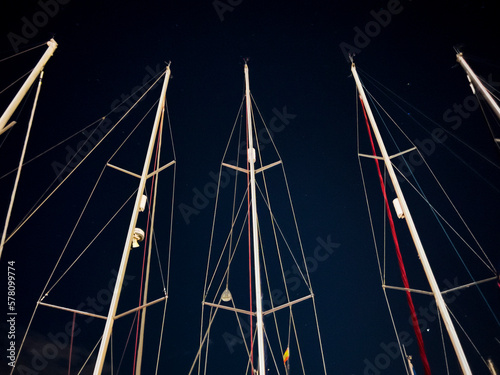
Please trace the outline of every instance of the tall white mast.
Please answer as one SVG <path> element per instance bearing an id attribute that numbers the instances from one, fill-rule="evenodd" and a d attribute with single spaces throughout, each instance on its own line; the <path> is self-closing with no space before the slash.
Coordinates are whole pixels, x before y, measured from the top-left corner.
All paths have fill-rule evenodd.
<path id="1" fill-rule="evenodd" d="M 103 367 L 111 335 L 123 282 L 127 265 L 137 220 L 140 209 L 140 204 L 149 172 L 149 168 L 155 144 L 155 141 L 159 126 L 161 114 L 163 110 L 165 102 L 165 96 L 170 76 L 170 67 L 167 66 L 161 94 L 151 135 L 149 145 L 142 172 L 136 197 L 133 213 L 131 218 L 126 241 L 124 247 L 121 261 L 108 314 L 104 331 L 99 350 L 98 356 L 93 374 L 100 375 Z"/>
<path id="2" fill-rule="evenodd" d="M 58 45 L 54 39 L 47 42 L 47 49 L 27 79 L 5 111 L 0 118 L 0 134 L 2 133 L 5 126 L 33 83 L 44 67 L 47 62 L 53 54 Z"/>
<path id="3" fill-rule="evenodd" d="M 435 299 L 437 306 L 442 317 L 461 367 L 462 371 L 464 375 L 471 375 L 472 373 L 460 342 L 438 285 L 436 281 L 429 263 L 418 233 L 398 181 L 388 154 L 383 141 L 361 83 L 353 62 L 351 70 L 357 86 L 361 99 L 362 100 L 378 144 L 389 175 L 393 185 L 411 235 Z"/>
<path id="4" fill-rule="evenodd" d="M 463 53 L 457 53 L 457 60 L 461 66 L 462 66 L 470 80 L 473 85 L 473 92 L 475 88 L 480 91 L 483 96 L 492 109 L 495 113 L 500 120 L 500 108 L 497 103 L 492 97 L 490 93 L 486 89 L 482 83 L 474 72 L 470 67 L 463 57 Z"/>
<path id="5" fill-rule="evenodd" d="M 252 228 L 252 238 L 254 261 L 255 283 L 256 312 L 257 326 L 258 362 L 258 375 L 265 375 L 264 337 L 263 326 L 262 301 L 261 291 L 259 245 L 258 234 L 258 223 L 256 202 L 255 169 L 256 153 L 253 144 L 253 126 L 251 108 L 251 99 L 250 95 L 248 67 L 246 63 L 244 67 L 245 79 L 246 115 L 247 128 L 248 130 L 248 145 L 247 156 L 249 165 L 251 204 Z"/>

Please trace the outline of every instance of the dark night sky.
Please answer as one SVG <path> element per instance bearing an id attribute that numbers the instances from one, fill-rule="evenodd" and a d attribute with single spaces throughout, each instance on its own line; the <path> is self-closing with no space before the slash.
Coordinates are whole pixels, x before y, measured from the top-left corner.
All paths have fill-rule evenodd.
<path id="1" fill-rule="evenodd" d="M 115 102 L 171 60 L 172 77 L 167 95 L 177 159 L 177 176 L 170 294 L 162 372 L 187 373 L 197 351 L 200 303 L 214 204 L 213 199 L 195 215 L 185 219 L 178 208 L 181 203 L 192 206 L 196 190 L 202 192 L 217 171 L 241 99 L 243 83 L 243 58 L 249 58 L 251 90 L 265 119 L 269 121 L 277 111 L 297 115 L 273 138 L 284 161 L 306 254 L 311 257 L 320 238 L 341 245 L 311 272 L 329 374 L 373 374 L 368 370 L 395 338 L 380 283 L 357 157 L 355 84 L 342 45 L 357 46 L 355 61 L 370 91 L 381 100 L 412 140 L 423 145 L 434 129 L 441 127 L 450 132 L 446 142 L 436 143 L 425 159 L 433 168 L 482 245 L 498 267 L 500 180 L 499 167 L 490 165 L 453 138 L 457 137 L 498 165 L 498 155 L 479 109 L 474 108 L 447 122 L 443 116 L 468 101 L 471 94 L 465 74 L 456 63 L 453 47 L 459 44 L 479 74 L 500 82 L 500 55 L 495 37 L 500 29 L 493 1 L 302 1 L 220 0 L 232 9 L 218 12 L 213 1 L 141 2 L 122 1 L 88 2 L 42 1 L 21 2 L 1 11 L 0 59 L 53 38 L 60 44 L 45 70 L 44 84 L 28 149 L 29 159 L 109 113 Z M 91 188 L 84 185 L 101 171 L 92 170 L 92 160 L 83 177 L 55 196 L 6 246 L 0 265 L 3 276 L 7 260 L 15 260 L 18 283 L 18 334 L 24 331 L 39 294 L 78 214 L 77 209 Z M 68 152 L 63 144 L 25 167 L 10 227 L 14 227 L 54 179 L 53 161 L 63 162 Z M 470 282 L 445 241 L 438 239 L 435 221 L 419 211 L 424 206 L 411 196 L 414 220 L 426 236 L 423 240 L 440 286 L 447 281 Z M 472 331 L 486 357 L 491 356 L 500 367 L 500 328 L 491 316 L 480 313 L 485 306 L 470 289 L 450 305 Z M 114 255 L 102 250 L 103 260 L 87 261 L 88 272 L 60 291 L 74 308 L 95 290 L 98 279 L 106 284 Z M 0 176 L 16 167 L 29 110 L 29 102 L 18 121 L 22 125 L 0 140 Z M 0 64 L 1 89 L 29 69 L 43 52 L 43 48 Z M 440 358 L 439 325 L 434 315 L 425 320 L 424 334 L 434 374 L 446 373 Z M 428 289 L 404 223 L 399 222 L 411 286 Z M 364 71 L 415 107 L 401 110 L 371 86 Z M 395 314 L 401 331 L 411 332 L 404 295 L 392 292 Z M 6 212 L 13 174 L 0 179 L 2 216 Z M 54 333 L 58 322 L 71 319 L 70 314 L 51 317 L 44 309 L 40 320 Z M 392 360 L 376 374 L 400 374 L 404 371 L 400 358 Z M 493 284 L 482 288 L 498 317 L 499 295 Z M 373 164 L 364 162 L 374 197 L 380 198 Z M 63 373 L 66 353 L 46 367 L 54 373 Z M 415 342 L 408 345 L 418 374 L 423 373 Z M 101 220 L 97 209 L 86 230 L 93 234 Z M 0 95 L 0 109 L 5 108 L 14 92 L 9 90 Z M 487 373 L 473 352 L 473 373 Z M 102 238 L 102 249 L 107 249 L 112 241 L 124 242 L 120 236 Z M 427 308 L 431 300 L 416 296 L 417 310 Z M 64 144 L 74 149 L 84 138 L 83 133 Z M 29 345 L 47 340 L 39 328 Z M 40 25 L 34 31 L 24 25 L 35 18 Z M 401 285 L 396 268 L 391 273 L 392 284 Z M 104 193 L 112 194 L 112 183 L 123 183 L 119 178 L 107 184 Z M 77 355 L 85 352 L 83 340 L 75 344 Z M 113 210 L 107 199 L 102 200 L 102 212 Z M 12 40 L 14 33 L 27 42 L 16 45 Z M 358 32 L 367 29 L 371 36 L 363 39 Z M 122 232 L 126 218 L 115 225 Z M 394 10 L 390 17 L 382 18 L 388 8 Z M 7 369 L 2 353 L 2 373 Z M 431 179 L 424 175 L 422 185 Z M 109 115 L 115 122 L 119 115 Z"/>

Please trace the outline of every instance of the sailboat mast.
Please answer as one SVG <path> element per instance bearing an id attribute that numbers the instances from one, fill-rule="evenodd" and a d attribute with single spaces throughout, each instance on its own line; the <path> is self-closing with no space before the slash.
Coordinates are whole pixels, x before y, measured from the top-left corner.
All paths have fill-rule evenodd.
<path id="1" fill-rule="evenodd" d="M 496 116 L 500 119 L 500 108 L 496 102 L 488 91 L 484 86 L 477 76 L 465 60 L 462 53 L 457 53 L 457 61 L 462 67 L 465 71 L 468 76 L 474 87 L 480 91 L 482 95 L 490 106 L 494 112 Z"/>
<path id="2" fill-rule="evenodd" d="M 263 318 L 262 309 L 259 251 L 258 230 L 258 223 L 256 202 L 255 169 L 256 153 L 253 144 L 253 133 L 250 90 L 249 85 L 249 76 L 247 63 L 244 67 L 245 81 L 246 113 L 246 118 L 248 134 L 248 145 L 247 156 L 249 165 L 251 204 L 252 228 L 252 238 L 254 261 L 255 285 L 256 312 L 257 326 L 258 362 L 258 375 L 265 375 Z"/>
<path id="3" fill-rule="evenodd" d="M 56 49 L 58 45 L 54 39 L 47 42 L 47 50 L 42 56 L 39 61 L 30 74 L 16 95 L 0 118 L 0 135 L 5 126 L 33 83 L 44 67 L 47 62 L 53 54 Z"/>
<path id="4" fill-rule="evenodd" d="M 93 374 L 100 375 L 102 371 L 111 335 L 123 282 L 127 265 L 137 220 L 140 209 L 140 204 L 148 176 L 151 158 L 152 158 L 156 137 L 160 123 L 160 119 L 165 103 L 165 96 L 170 76 L 170 67 L 167 66 L 161 94 L 151 135 L 147 153 L 144 164 L 137 192 L 134 208 L 130 222 L 127 237 L 122 254 L 122 257 L 110 306 L 102 339 L 101 342 L 97 359 Z"/>
<path id="5" fill-rule="evenodd" d="M 464 375 L 472 375 L 471 371 L 455 329 L 440 290 L 429 263 L 418 233 L 398 181 L 388 154 L 367 99 L 362 85 L 356 70 L 354 62 L 352 63 L 351 70 L 370 122 L 378 144 L 389 175 L 396 193 L 418 254 L 422 264 L 436 302 L 436 304 L 442 317 Z"/>

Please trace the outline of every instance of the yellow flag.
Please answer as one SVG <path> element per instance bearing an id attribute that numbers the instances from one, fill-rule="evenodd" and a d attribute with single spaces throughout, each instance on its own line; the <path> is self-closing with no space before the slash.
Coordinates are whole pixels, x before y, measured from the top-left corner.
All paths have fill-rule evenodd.
<path id="1" fill-rule="evenodd" d="M 288 361 L 289 357 L 289 348 L 287 348 L 283 356 L 283 360 L 285 364 Z"/>

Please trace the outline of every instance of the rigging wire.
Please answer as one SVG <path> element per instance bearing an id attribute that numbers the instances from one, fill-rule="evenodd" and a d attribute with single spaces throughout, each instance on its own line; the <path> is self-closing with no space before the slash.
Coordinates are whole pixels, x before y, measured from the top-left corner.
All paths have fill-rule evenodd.
<path id="1" fill-rule="evenodd" d="M 166 271 L 167 275 L 166 286 L 164 280 L 165 276 L 163 274 L 162 268 L 160 261 L 160 257 L 158 251 L 158 246 L 155 246 L 159 265 L 160 273 L 163 285 L 166 295 L 170 294 L 169 293 L 170 273 L 171 257 L 172 243 L 173 234 L 174 212 L 174 208 L 176 184 L 176 175 L 177 163 L 173 163 L 173 167 L 172 190 L 172 195 L 170 205 L 171 209 L 170 214 L 169 239 L 168 246 L 168 250 L 167 267 Z M 167 117 L 167 122 L 169 131 L 171 148 L 173 156 L 173 160 L 176 161 L 177 160 L 176 155 L 173 138 L 171 121 L 167 102 L 165 99 L 165 105 Z"/>
<path id="2" fill-rule="evenodd" d="M 207 291 L 204 295 L 204 300 L 208 297 L 208 292 L 211 288 L 212 283 L 215 281 L 215 277 L 220 265 L 221 265 L 224 254 L 229 245 L 229 240 L 231 237 L 231 233 L 234 232 L 234 226 L 236 223 L 236 219 L 231 225 L 230 232 L 227 236 L 220 256 L 214 268 L 212 277 L 208 281 Z M 245 214 L 237 240 L 235 244 L 236 248 L 239 244 L 245 229 L 245 225 L 248 219 L 248 215 Z M 246 196 L 247 192 L 245 194 L 241 200 L 237 213 L 237 218 L 240 212 L 247 212 L 242 210 L 244 206 Z M 228 269 L 230 266 L 236 253 L 237 252 L 233 251 L 224 274 L 224 278 L 223 279 L 227 278 Z M 218 287 L 217 291 L 214 295 L 218 295 L 222 287 L 223 281 Z"/>
<path id="3" fill-rule="evenodd" d="M 451 315 L 460 328 L 467 339 L 481 359 L 485 365 L 485 367 L 488 367 L 488 363 L 487 362 L 482 355 L 475 344 L 474 343 L 463 327 L 450 309 L 448 307 L 448 310 Z"/>
<path id="4" fill-rule="evenodd" d="M 446 348 L 446 344 L 444 339 L 443 326 L 441 318 L 441 315 L 439 311 L 437 311 L 437 315 L 439 324 L 441 341 L 442 343 L 444 356 L 445 358 L 445 362 L 447 374 L 449 375 L 449 369 L 448 358 Z"/>
<path id="5" fill-rule="evenodd" d="M 4 93 L 6 91 L 11 87 L 24 78 L 30 74 L 34 70 L 32 69 L 30 70 L 15 80 L 2 90 L 0 91 L 0 95 Z"/>
<path id="6" fill-rule="evenodd" d="M 71 331 L 70 340 L 69 356 L 68 365 L 68 375 L 70 375 L 71 371 L 71 367 L 72 353 L 73 348 L 74 330 L 75 326 L 76 312 L 73 313 L 73 318 Z"/>
<path id="7" fill-rule="evenodd" d="M 86 365 L 99 345 L 102 339 L 102 335 L 100 339 L 99 339 L 94 347 L 87 357 L 87 358 L 84 363 L 83 363 L 81 368 L 77 375 L 80 375 L 84 369 Z"/>
<path id="8" fill-rule="evenodd" d="M 42 47 L 47 45 L 47 42 L 44 42 L 39 44 L 25 50 L 21 51 L 2 59 L 0 59 L 0 63 L 16 57 L 28 52 Z"/>
<path id="9" fill-rule="evenodd" d="M 167 304 L 167 299 L 165 299 L 163 311 L 162 322 L 160 333 L 159 341 L 159 345 L 156 363 L 155 374 L 156 375 L 158 374 L 160 358 L 161 349 L 162 349 L 163 338 L 165 323 L 166 312 Z"/>
<path id="10" fill-rule="evenodd" d="M 228 263 L 226 275 L 226 289 L 230 288 L 229 287 L 230 267 L 231 253 L 237 249 L 233 245 L 233 232 L 231 229 L 230 234 L 229 244 L 228 259 Z M 235 179 L 233 191 L 232 211 L 231 216 L 231 222 L 235 222 L 235 210 L 237 197 L 238 175 L 239 174 L 235 173 Z M 240 112 L 240 124 L 238 134 L 238 145 L 241 144 L 241 131 L 243 127 L 241 125 L 243 118 L 243 114 L 244 113 Z M 240 165 L 240 154 L 238 151 L 236 159 L 236 165 Z M 222 173 L 222 164 L 219 172 L 218 185 L 220 185 L 220 180 Z"/>
<path id="11" fill-rule="evenodd" d="M 267 269 L 267 264 L 264 249 L 264 245 L 262 241 L 262 237 L 260 231 L 260 226 L 259 228 L 259 236 L 260 250 L 261 256 L 264 272 L 267 289 L 270 296 L 272 296 L 270 281 L 268 276 Z M 274 323 L 278 341 L 280 348 L 280 353 L 284 352 L 280 335 L 276 314 L 273 312 L 272 316 L 273 316 Z M 268 348 L 270 348 L 272 355 L 273 360 L 274 358 L 274 354 L 272 350 L 272 347 L 268 341 Z M 271 309 L 274 309 L 274 302 L 272 298 L 270 298 Z M 280 258 L 280 266 L 282 270 L 283 268 L 282 263 Z M 288 293 L 286 283 L 285 285 L 285 291 Z M 266 340 L 269 340 L 268 336 L 266 331 Z M 291 302 L 288 298 L 286 302 Z M 291 307 L 290 312 L 291 314 Z M 282 273 L 283 276 L 283 270 Z M 279 254 L 279 249 L 278 252 Z M 290 326 L 289 329 L 290 331 Z"/>
<path id="12" fill-rule="evenodd" d="M 120 370 L 125 356 L 126 350 L 129 344 L 135 323 L 138 317 L 138 315 L 137 314 L 133 314 L 134 318 L 131 324 L 127 338 L 122 354 L 121 358 L 116 371 L 116 375 L 119 375 L 119 372 Z"/>

